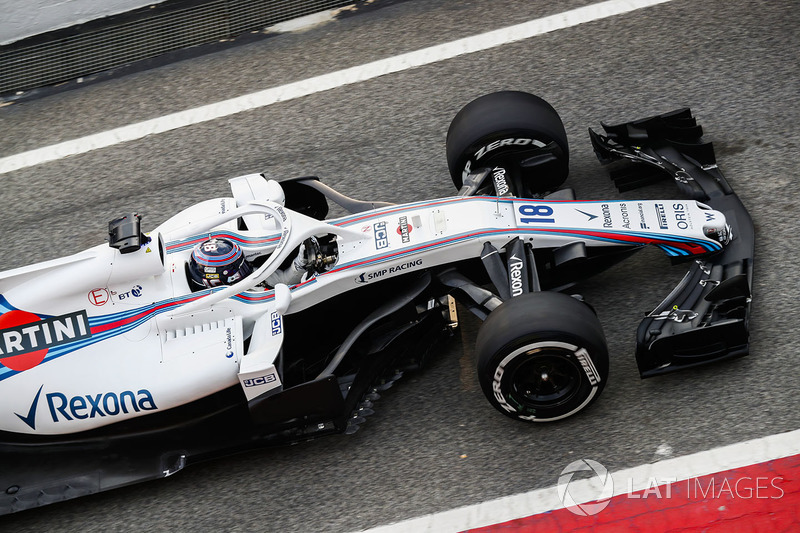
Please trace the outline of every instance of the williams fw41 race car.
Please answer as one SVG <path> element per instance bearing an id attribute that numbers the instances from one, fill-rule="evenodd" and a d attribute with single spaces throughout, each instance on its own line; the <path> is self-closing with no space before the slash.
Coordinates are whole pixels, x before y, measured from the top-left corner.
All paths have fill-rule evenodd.
<path id="1" fill-rule="evenodd" d="M 350 199 L 311 177 L 275 182 L 255 173 L 230 180 L 232 196 L 194 204 L 146 234 L 136 213 L 109 222 L 108 242 L 74 255 L 0 273 L 0 513 L 8 513 L 173 474 L 193 462 L 261 446 L 356 430 L 380 394 L 406 371 L 420 366 L 457 324 L 456 301 L 483 320 L 476 342 L 477 373 L 485 397 L 500 413 L 521 421 L 548 422 L 576 415 L 598 398 L 608 379 L 609 357 L 603 330 L 591 306 L 565 290 L 650 244 L 689 268 L 685 278 L 642 321 L 636 336 L 636 359 L 642 378 L 747 354 L 754 228 L 747 212 L 718 169 L 711 145 L 701 142 L 701 129 L 687 109 L 589 132 L 599 161 L 623 166 L 612 175 L 622 191 L 665 178 L 676 183 L 681 199 L 576 201 L 570 189 L 559 189 L 568 174 L 568 148 L 565 130 L 557 112 L 541 98 L 522 92 L 499 92 L 480 97 L 460 110 L 448 130 L 446 156 L 457 196 L 399 205 Z M 330 201 L 350 214 L 326 220 Z"/>

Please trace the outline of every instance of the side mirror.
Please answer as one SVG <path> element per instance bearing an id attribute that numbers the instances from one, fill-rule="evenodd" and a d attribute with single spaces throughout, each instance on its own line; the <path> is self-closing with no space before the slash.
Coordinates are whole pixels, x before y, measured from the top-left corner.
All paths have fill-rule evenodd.
<path id="1" fill-rule="evenodd" d="M 141 231 L 141 215 L 132 213 L 113 220 L 109 222 L 109 244 L 112 248 L 116 248 L 123 254 L 137 252 L 142 245 L 150 241 Z"/>

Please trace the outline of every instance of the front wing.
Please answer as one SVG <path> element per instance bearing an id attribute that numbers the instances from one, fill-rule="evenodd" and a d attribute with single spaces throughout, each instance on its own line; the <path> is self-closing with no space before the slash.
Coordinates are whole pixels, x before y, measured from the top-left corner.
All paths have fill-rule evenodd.
<path id="1" fill-rule="evenodd" d="M 692 198 L 724 213 L 732 232 L 732 241 L 719 252 L 693 262 L 684 278 L 666 298 L 642 320 L 637 332 L 636 359 L 640 374 L 644 378 L 710 362 L 745 355 L 749 351 L 748 333 L 754 254 L 754 228 L 749 214 L 718 168 L 712 145 L 701 140 L 702 130 L 688 108 L 640 120 L 611 126 L 604 124 L 605 136 L 590 130 L 591 139 L 598 158 L 604 164 L 622 160 L 622 168 L 611 173 L 619 191 L 631 190 L 670 175 L 682 191 Z"/>

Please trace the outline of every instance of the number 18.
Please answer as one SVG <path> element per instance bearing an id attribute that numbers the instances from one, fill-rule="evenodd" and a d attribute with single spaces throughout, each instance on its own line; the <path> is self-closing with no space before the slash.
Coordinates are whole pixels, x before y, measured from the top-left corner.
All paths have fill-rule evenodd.
<path id="1" fill-rule="evenodd" d="M 521 215 L 527 215 L 520 218 L 520 223 L 555 223 L 555 218 L 544 218 L 553 214 L 553 210 L 550 206 L 544 205 L 539 205 L 523 204 L 518 207 L 518 210 Z"/>

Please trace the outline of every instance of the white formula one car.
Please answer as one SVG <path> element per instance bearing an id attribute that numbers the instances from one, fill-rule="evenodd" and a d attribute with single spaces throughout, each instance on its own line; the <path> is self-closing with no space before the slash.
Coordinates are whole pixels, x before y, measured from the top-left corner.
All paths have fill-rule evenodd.
<path id="1" fill-rule="evenodd" d="M 596 400 L 608 379 L 608 352 L 600 323 L 589 304 L 562 291 L 650 244 L 690 267 L 685 279 L 643 321 L 637 335 L 637 361 L 643 377 L 746 354 L 754 232 L 746 210 L 723 178 L 688 109 L 604 129 L 606 134 L 590 133 L 600 161 L 624 160 L 633 168 L 674 179 L 688 199 L 575 201 L 571 190 L 557 190 L 567 176 L 567 139 L 554 108 L 536 96 L 519 92 L 499 92 L 474 100 L 457 115 L 448 131 L 447 158 L 458 196 L 400 205 L 352 200 L 309 177 L 276 183 L 256 174 L 231 179 L 232 197 L 194 204 L 145 235 L 138 215 L 130 214 L 109 223 L 109 242 L 71 256 L 0 273 L 0 515 L 171 474 L 196 461 L 257 446 L 302 440 L 325 434 L 355 431 L 379 394 L 408 369 L 417 367 L 456 324 L 455 299 L 483 320 L 476 347 L 479 381 L 488 401 L 503 414 L 523 421 L 553 421 L 574 415 Z M 619 177 L 620 189 L 643 185 L 654 176 Z M 329 199 L 352 214 L 326 221 Z"/>

